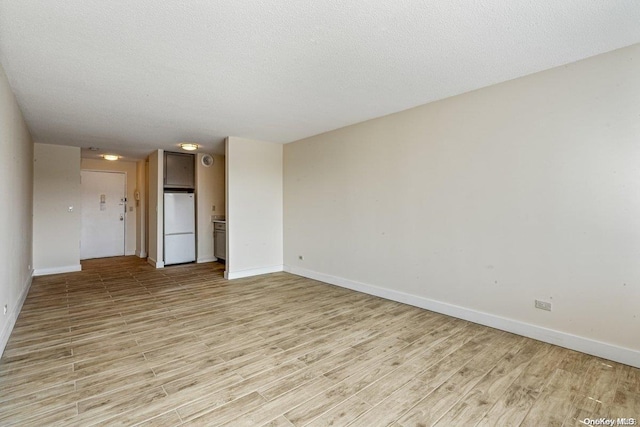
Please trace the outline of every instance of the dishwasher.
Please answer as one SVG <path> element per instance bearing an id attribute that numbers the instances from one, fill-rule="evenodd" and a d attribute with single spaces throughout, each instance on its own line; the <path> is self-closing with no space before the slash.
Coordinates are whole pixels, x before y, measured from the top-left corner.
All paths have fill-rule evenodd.
<path id="1" fill-rule="evenodd" d="M 214 256 L 219 259 L 226 260 L 226 222 L 214 222 Z"/>

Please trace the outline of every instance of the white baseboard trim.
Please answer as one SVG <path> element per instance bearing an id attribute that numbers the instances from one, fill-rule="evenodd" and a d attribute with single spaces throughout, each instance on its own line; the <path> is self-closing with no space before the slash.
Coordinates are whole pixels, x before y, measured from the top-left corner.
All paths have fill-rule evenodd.
<path id="1" fill-rule="evenodd" d="M 543 327 L 491 314 L 398 291 L 313 271 L 300 267 L 284 265 L 284 271 L 301 276 L 387 299 L 403 303 L 487 326 L 592 355 L 640 368 L 640 351 L 614 345 L 564 332 Z"/>
<path id="2" fill-rule="evenodd" d="M 279 272 L 283 271 L 283 264 L 274 266 L 258 268 L 243 270 L 235 272 L 231 272 L 225 271 L 225 278 L 229 280 L 254 276 L 272 273 Z"/>
<path id="3" fill-rule="evenodd" d="M 13 307 L 7 314 L 8 320 L 3 329 L 0 335 L 0 356 L 2 355 L 7 344 L 23 305 L 29 292 L 31 286 L 34 273 L 34 270 L 31 270 L 23 289 L 18 299 Z"/>
<path id="4" fill-rule="evenodd" d="M 215 257 L 206 257 L 202 258 L 198 258 L 196 261 L 196 263 L 202 263 L 213 262 L 219 260 Z"/>
<path id="5" fill-rule="evenodd" d="M 135 250 L 133 251 L 127 251 L 125 252 L 125 256 L 129 256 L 136 255 L 136 251 Z"/>
<path id="6" fill-rule="evenodd" d="M 139 251 L 141 252 L 136 251 L 135 255 L 139 257 L 140 258 L 147 258 L 147 253 L 144 251 Z"/>
<path id="7" fill-rule="evenodd" d="M 150 257 L 148 257 L 147 260 L 147 262 L 151 265 L 156 268 L 164 268 L 164 262 L 158 261 Z"/>
<path id="8" fill-rule="evenodd" d="M 82 269 L 81 265 L 79 264 L 77 265 L 63 266 L 59 267 L 45 268 L 40 268 L 33 270 L 33 276 L 38 276 L 56 274 L 64 273 L 81 271 Z"/>

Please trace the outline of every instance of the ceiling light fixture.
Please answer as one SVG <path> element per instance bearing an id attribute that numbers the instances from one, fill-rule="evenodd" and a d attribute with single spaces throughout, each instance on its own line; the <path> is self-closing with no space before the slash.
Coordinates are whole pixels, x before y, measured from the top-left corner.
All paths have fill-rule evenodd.
<path id="1" fill-rule="evenodd" d="M 198 144 L 192 143 L 181 143 L 180 146 L 183 150 L 190 151 L 194 151 L 198 149 L 199 148 Z"/>
<path id="2" fill-rule="evenodd" d="M 102 156 L 105 160 L 114 161 L 118 160 L 119 159 L 119 155 L 107 154 L 102 155 Z"/>

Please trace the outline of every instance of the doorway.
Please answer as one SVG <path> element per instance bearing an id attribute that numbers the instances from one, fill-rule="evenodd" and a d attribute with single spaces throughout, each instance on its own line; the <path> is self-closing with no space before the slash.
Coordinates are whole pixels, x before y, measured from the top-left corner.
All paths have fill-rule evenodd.
<path id="1" fill-rule="evenodd" d="M 82 170 L 81 175 L 82 209 L 81 241 L 80 256 L 82 260 L 94 258 L 121 256 L 125 254 L 126 191 L 126 177 L 125 173 Z"/>

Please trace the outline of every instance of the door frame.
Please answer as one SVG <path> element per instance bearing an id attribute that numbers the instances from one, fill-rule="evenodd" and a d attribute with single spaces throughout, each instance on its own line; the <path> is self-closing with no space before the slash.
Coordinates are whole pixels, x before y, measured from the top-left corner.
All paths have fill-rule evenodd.
<path id="1" fill-rule="evenodd" d="M 127 256 L 127 250 L 126 252 L 127 244 L 127 223 L 128 205 L 129 201 L 127 195 L 128 186 L 127 177 L 127 172 L 125 171 L 97 169 L 92 168 L 88 169 L 81 169 L 81 175 L 83 171 L 90 172 L 110 173 L 121 174 L 124 176 L 124 192 L 125 204 L 123 226 L 123 252 L 124 256 Z M 82 228 L 82 223 L 80 225 Z M 81 220 L 82 222 L 82 215 Z"/>

